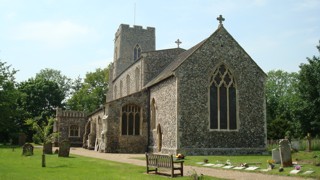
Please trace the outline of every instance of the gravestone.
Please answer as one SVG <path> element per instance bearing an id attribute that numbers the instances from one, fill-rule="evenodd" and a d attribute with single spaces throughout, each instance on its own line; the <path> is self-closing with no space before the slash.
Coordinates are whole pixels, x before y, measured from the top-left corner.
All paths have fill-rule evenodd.
<path id="1" fill-rule="evenodd" d="M 34 149 L 33 145 L 32 145 L 28 143 L 24 144 L 22 148 L 23 150 L 23 151 L 22 155 L 27 156 L 32 156 L 33 154 L 33 149 Z"/>
<path id="2" fill-rule="evenodd" d="M 280 156 L 281 162 L 281 166 L 284 167 L 288 167 L 292 166 L 292 163 L 291 150 L 289 141 L 286 139 L 281 139 L 279 142 Z"/>
<path id="3" fill-rule="evenodd" d="M 291 148 L 296 151 L 298 151 L 300 148 L 300 142 L 297 140 L 292 140 L 291 143 Z"/>
<path id="4" fill-rule="evenodd" d="M 52 143 L 51 142 L 49 143 L 45 143 L 43 148 L 45 148 L 43 150 L 45 154 L 52 154 L 53 153 L 52 148 Z"/>
<path id="5" fill-rule="evenodd" d="M 311 137 L 309 132 L 306 137 L 307 141 L 306 151 L 309 152 L 311 152 Z"/>
<path id="6" fill-rule="evenodd" d="M 276 164 L 280 164 L 281 162 L 279 149 L 272 149 L 272 160 L 274 160 Z"/>
<path id="7" fill-rule="evenodd" d="M 66 140 L 62 141 L 59 143 L 59 149 L 58 156 L 61 157 L 69 157 L 70 147 L 70 141 Z"/>

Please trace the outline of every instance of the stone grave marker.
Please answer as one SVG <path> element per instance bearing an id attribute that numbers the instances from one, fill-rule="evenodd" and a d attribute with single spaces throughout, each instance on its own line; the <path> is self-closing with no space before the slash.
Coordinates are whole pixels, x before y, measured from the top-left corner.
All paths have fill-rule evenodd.
<path id="1" fill-rule="evenodd" d="M 60 142 L 59 146 L 59 150 L 58 155 L 60 157 L 69 157 L 70 147 L 70 141 L 67 140 L 63 140 L 65 141 Z"/>
<path id="2" fill-rule="evenodd" d="M 24 144 L 22 148 L 23 150 L 23 151 L 22 155 L 27 156 L 32 156 L 33 154 L 33 150 L 34 148 L 32 144 L 27 143 L 25 144 Z"/>
<path id="3" fill-rule="evenodd" d="M 49 143 L 45 143 L 43 148 L 45 149 L 43 149 L 45 154 L 52 154 L 53 153 L 52 148 L 52 143 L 51 142 Z"/>
<path id="4" fill-rule="evenodd" d="M 292 140 L 291 143 L 291 148 L 294 150 L 298 151 L 300 148 L 300 142 L 297 140 Z"/>
<path id="5" fill-rule="evenodd" d="M 281 162 L 279 149 L 272 149 L 272 159 L 274 160 L 276 164 L 280 164 Z"/>
<path id="6" fill-rule="evenodd" d="M 306 151 L 309 152 L 311 152 L 311 138 L 312 140 L 310 133 L 308 133 L 306 137 L 307 141 Z"/>
<path id="7" fill-rule="evenodd" d="M 290 149 L 290 146 L 289 141 L 286 139 L 281 139 L 279 142 L 280 156 L 281 162 L 281 166 L 284 167 L 288 167 L 292 166 L 291 147 Z"/>

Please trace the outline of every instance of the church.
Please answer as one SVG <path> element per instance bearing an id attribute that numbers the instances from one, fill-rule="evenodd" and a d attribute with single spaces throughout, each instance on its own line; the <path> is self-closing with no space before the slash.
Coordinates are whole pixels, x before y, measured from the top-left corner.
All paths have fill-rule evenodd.
<path id="1" fill-rule="evenodd" d="M 151 27 L 143 28 L 139 26 L 131 27 L 122 23 L 115 34 L 114 51 L 114 59 L 109 72 L 109 89 L 106 104 L 87 116 L 80 112 L 57 110 L 55 130 L 61 134 L 57 142 L 67 139 L 74 145 L 80 145 L 85 148 L 108 153 L 140 153 L 149 152 L 169 154 L 183 153 L 189 155 L 244 154 L 257 154 L 265 151 L 267 138 L 266 123 L 265 81 L 267 76 L 263 71 L 228 32 L 223 24 L 224 18 L 220 15 L 217 19 L 219 23 L 217 29 L 208 37 L 192 47 L 186 50 L 179 47 L 181 41 L 177 40 L 178 48 L 156 50 L 156 41 L 155 28 Z"/>

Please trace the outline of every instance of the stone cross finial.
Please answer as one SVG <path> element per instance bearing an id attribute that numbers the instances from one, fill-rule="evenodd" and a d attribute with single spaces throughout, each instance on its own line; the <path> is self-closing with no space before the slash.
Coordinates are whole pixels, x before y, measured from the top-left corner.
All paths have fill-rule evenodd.
<path id="1" fill-rule="evenodd" d="M 226 19 L 221 16 L 223 15 L 219 15 L 219 17 L 217 17 L 218 22 L 219 20 L 220 25 L 222 25 L 222 21 L 224 21 Z"/>
<path id="2" fill-rule="evenodd" d="M 178 46 L 179 49 L 179 45 L 182 43 L 178 38 L 176 42 L 175 40 L 175 42 Z"/>

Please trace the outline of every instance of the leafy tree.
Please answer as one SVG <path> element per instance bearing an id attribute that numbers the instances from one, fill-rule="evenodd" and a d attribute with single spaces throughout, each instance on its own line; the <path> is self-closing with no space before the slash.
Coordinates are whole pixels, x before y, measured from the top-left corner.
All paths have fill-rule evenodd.
<path id="1" fill-rule="evenodd" d="M 42 123 L 47 123 L 47 117 L 55 117 L 55 109 L 59 107 L 63 107 L 62 101 L 65 99 L 64 93 L 62 92 L 57 83 L 44 79 L 39 78 L 35 79 L 31 78 L 26 81 L 19 84 L 18 89 L 22 94 L 21 98 L 19 98 L 18 102 L 19 108 L 21 111 L 20 124 L 24 124 L 24 120 L 31 118 L 39 117 L 38 121 L 39 125 Z M 28 130 L 28 129 L 24 129 L 27 134 L 28 138 L 33 137 L 31 136 L 36 133 Z M 34 140 L 36 140 L 37 135 L 33 136 Z"/>
<path id="2" fill-rule="evenodd" d="M 81 87 L 80 89 L 79 87 L 80 83 L 79 82 L 80 79 L 78 77 L 78 83 L 75 87 L 79 88 L 79 90 L 75 91 L 72 96 L 67 102 L 67 106 L 71 109 L 80 111 L 91 112 L 95 110 L 100 107 L 101 103 L 103 105 L 106 100 L 105 93 L 107 92 L 108 88 L 109 69 L 107 68 L 103 68 L 105 69 L 98 68 L 95 72 L 91 72 L 87 73 L 83 83 L 82 82 Z"/>
<path id="3" fill-rule="evenodd" d="M 43 144 L 51 143 L 54 139 L 54 138 L 58 137 L 59 134 L 57 133 L 53 133 L 53 125 L 55 120 L 52 117 L 47 119 L 48 123 L 46 125 L 43 121 L 40 126 L 38 121 L 41 120 L 41 116 L 40 118 L 35 117 L 37 118 L 32 119 L 28 119 L 25 121 L 26 125 L 31 126 L 31 128 L 35 131 L 37 136 Z M 42 163 L 42 167 L 45 167 L 46 165 L 45 156 L 45 152 L 44 147 L 43 145 Z"/>
<path id="4" fill-rule="evenodd" d="M 300 132 L 298 127 L 300 126 L 297 115 L 297 112 L 299 112 L 299 107 L 301 103 L 299 94 L 298 85 L 298 73 L 290 73 L 280 70 L 268 72 L 268 78 L 266 84 L 266 90 L 267 112 L 268 139 L 279 139 L 284 137 L 289 134 L 296 136 L 298 136 Z"/>
<path id="5" fill-rule="evenodd" d="M 70 93 L 71 93 L 72 85 L 72 80 L 66 76 L 64 75 L 62 75 L 61 71 L 48 68 L 44 68 L 46 69 L 42 69 L 39 73 L 37 73 L 35 78 L 38 79 L 44 79 L 48 81 L 52 81 L 58 84 L 58 86 L 64 94 L 65 97 L 69 97 Z"/>
<path id="6" fill-rule="evenodd" d="M 320 56 L 314 56 L 311 58 L 307 58 L 308 62 L 307 64 L 300 64 L 300 72 L 299 77 L 300 81 L 299 88 L 301 96 L 303 103 L 300 120 L 302 128 L 304 135 L 307 133 L 311 133 L 313 135 L 319 135 L 320 127 Z M 317 48 L 320 54 L 320 40 Z"/>
<path id="7" fill-rule="evenodd" d="M 8 141 L 10 133 L 19 131 L 19 129 L 16 124 L 14 120 L 16 115 L 16 104 L 17 100 L 20 95 L 15 86 L 16 84 L 14 75 L 18 72 L 14 69 L 10 69 L 12 67 L 5 64 L 7 63 L 0 60 L 0 141 Z"/>

